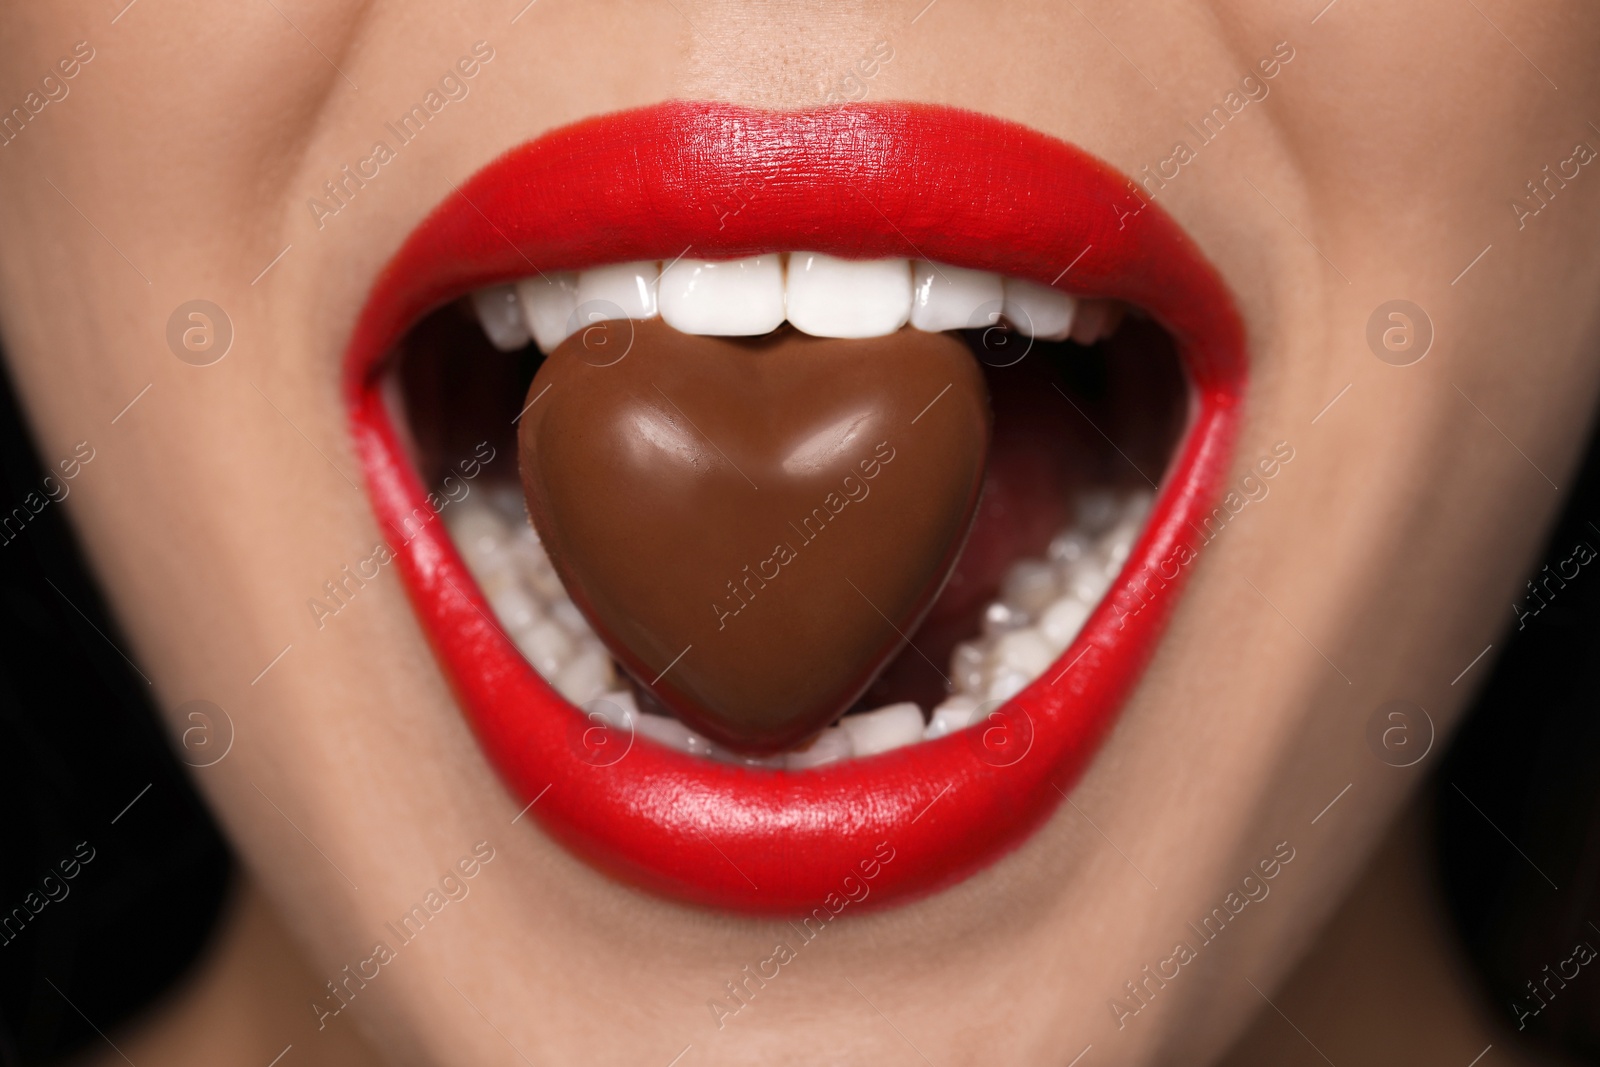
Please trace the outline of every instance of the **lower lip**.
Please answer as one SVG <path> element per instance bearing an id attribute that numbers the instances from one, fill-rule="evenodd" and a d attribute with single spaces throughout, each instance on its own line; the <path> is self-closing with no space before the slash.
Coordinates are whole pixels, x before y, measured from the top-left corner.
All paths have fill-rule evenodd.
<path id="1" fill-rule="evenodd" d="M 1065 143 L 999 120 L 943 108 L 873 105 L 778 113 L 725 106 L 673 103 L 588 121 L 515 149 L 474 176 L 414 231 L 381 276 L 356 327 L 346 360 L 346 399 L 376 514 L 387 529 L 418 615 L 486 753 L 532 819 L 582 858 L 627 883 L 680 900 L 746 913 L 780 915 L 908 901 L 968 877 L 1026 841 L 1083 773 L 1153 652 L 1188 570 L 1196 530 L 1227 470 L 1245 381 L 1245 337 L 1229 291 L 1187 237 L 1160 208 L 1137 200 L 1130 181 Z M 574 738 L 589 724 L 535 672 L 500 631 L 401 447 L 380 389 L 383 361 L 402 332 L 426 310 L 472 287 L 543 270 L 679 255 L 686 249 L 706 259 L 797 247 L 856 257 L 912 256 L 1021 276 L 1088 295 L 1120 298 L 1145 308 L 1175 336 L 1192 386 L 1192 420 L 1146 527 L 1117 581 L 1062 659 L 981 726 L 878 756 L 794 774 L 712 763 L 637 740 L 620 759 L 600 765 Z"/>

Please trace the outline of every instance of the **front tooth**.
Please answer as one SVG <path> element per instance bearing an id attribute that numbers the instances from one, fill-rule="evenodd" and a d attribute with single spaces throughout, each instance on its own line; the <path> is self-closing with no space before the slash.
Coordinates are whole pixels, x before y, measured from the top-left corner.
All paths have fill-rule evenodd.
<path id="1" fill-rule="evenodd" d="M 873 755 L 917 742 L 922 739 L 924 724 L 919 706 L 910 702 L 894 704 L 868 712 L 844 716 L 838 726 L 850 736 L 855 756 L 859 758 Z"/>
<path id="2" fill-rule="evenodd" d="M 976 698 L 966 694 L 955 694 L 948 697 L 935 708 L 924 732 L 924 740 L 933 740 L 967 728 L 978 716 L 980 704 Z"/>
<path id="3" fill-rule="evenodd" d="M 654 261 L 634 261 L 589 269 L 578 273 L 576 288 L 576 305 L 585 324 L 621 318 L 644 320 L 656 317 L 658 307 L 657 290 L 659 264 Z"/>
<path id="4" fill-rule="evenodd" d="M 907 322 L 912 310 L 911 277 L 908 260 L 848 260 L 819 253 L 795 252 L 790 255 L 785 297 L 788 321 L 800 331 L 815 336 L 835 338 L 865 338 L 892 334 Z"/>
<path id="5" fill-rule="evenodd" d="M 1063 340 L 1071 333 L 1076 306 L 1074 298 L 1051 287 L 1023 279 L 1005 278 L 1004 283 L 1004 316 L 1019 332 L 1044 340 Z"/>
<path id="6" fill-rule="evenodd" d="M 549 354 L 574 331 L 576 324 L 573 320 L 576 307 L 576 275 L 571 272 L 550 272 L 520 280 L 516 288 L 526 327 L 543 353 Z"/>
<path id="7" fill-rule="evenodd" d="M 600 694 L 582 705 L 583 710 L 591 721 L 599 720 L 612 729 L 632 731 L 636 720 L 640 714 L 633 694 L 627 690 L 617 690 Z"/>
<path id="8" fill-rule="evenodd" d="M 1007 701 L 1027 687 L 1038 676 L 1021 669 L 996 664 L 989 681 L 986 696 L 987 700 L 1002 702 Z"/>
<path id="9" fill-rule="evenodd" d="M 1125 562 L 1143 526 L 1143 516 L 1135 515 L 1125 515 L 1108 531 L 1102 535 L 1100 546 L 1109 562 L 1118 567 Z"/>
<path id="10" fill-rule="evenodd" d="M 531 628 L 541 621 L 539 608 L 533 597 L 528 594 L 520 583 L 499 586 L 494 592 L 486 591 L 494 616 L 505 628 L 519 632 Z"/>
<path id="11" fill-rule="evenodd" d="M 613 687 L 616 681 L 611 659 L 601 647 L 595 646 L 581 651 L 555 675 L 551 682 L 552 686 L 572 703 L 579 704 L 605 692 Z"/>
<path id="12" fill-rule="evenodd" d="M 641 713 L 635 720 L 636 732 L 667 748 L 686 753 L 690 751 L 693 732 L 676 719 L 649 713 Z"/>
<path id="13" fill-rule="evenodd" d="M 522 348 L 528 343 L 530 336 L 522 317 L 514 285 L 498 285 L 475 291 L 471 295 L 471 301 L 486 335 L 494 346 L 503 351 L 512 351 Z"/>
<path id="14" fill-rule="evenodd" d="M 1002 581 L 1001 598 L 1007 605 L 1025 612 L 1029 617 L 1033 617 L 1047 607 L 1057 594 L 1055 569 L 1049 562 L 1025 559 L 1018 562 L 1009 570 Z"/>
<path id="15" fill-rule="evenodd" d="M 1025 675 L 1030 679 L 1038 677 L 1050 666 L 1058 653 L 1038 631 L 1030 628 L 1007 634 L 996 642 L 993 653 L 996 667 L 998 672 L 1013 671 Z"/>
<path id="16" fill-rule="evenodd" d="M 985 690 L 990 663 L 988 653 L 976 643 L 969 641 L 957 644 L 951 655 L 951 674 L 958 692 L 974 694 Z"/>
<path id="17" fill-rule="evenodd" d="M 552 621 L 539 621 L 529 628 L 511 636 L 523 655 L 536 670 L 547 679 L 554 679 L 560 671 L 566 667 L 574 652 L 574 647 L 570 638 L 562 628 Z"/>
<path id="18" fill-rule="evenodd" d="M 1107 333 L 1106 328 L 1110 315 L 1110 305 L 1104 300 L 1086 300 L 1081 303 L 1070 331 L 1071 339 L 1079 345 L 1088 346 L 1093 345 Z"/>
<path id="19" fill-rule="evenodd" d="M 674 718 L 642 712 L 635 720 L 636 732 L 663 746 L 691 755 L 706 758 L 722 758 L 725 754 L 719 747 Z"/>
<path id="20" fill-rule="evenodd" d="M 825 729 L 806 748 L 789 751 L 785 756 L 785 767 L 789 770 L 802 770 L 851 759 L 855 755 L 848 732 L 836 726 Z"/>
<path id="21" fill-rule="evenodd" d="M 659 312 L 668 325 L 684 333 L 717 336 L 763 335 L 777 328 L 784 321 L 784 291 L 782 267 L 778 254 L 769 254 L 728 261 L 678 260 L 669 265 L 659 277 Z"/>
<path id="22" fill-rule="evenodd" d="M 458 549 L 470 568 L 476 570 L 488 568 L 498 564 L 503 547 L 511 540 L 511 529 L 497 514 L 485 508 L 469 507 L 455 510 L 447 521 Z"/>
<path id="23" fill-rule="evenodd" d="M 1040 633 L 1056 654 L 1066 649 L 1076 637 L 1092 612 L 1092 607 L 1075 596 L 1067 595 L 1057 600 L 1042 614 L 1038 627 Z"/>
<path id="24" fill-rule="evenodd" d="M 1004 294 L 1002 279 L 994 273 L 934 264 L 918 260 L 913 265 L 913 301 L 910 319 L 912 327 L 930 332 L 991 326 L 999 320 Z"/>
<path id="25" fill-rule="evenodd" d="M 1069 566 L 1065 578 L 1065 586 L 1068 591 L 1086 604 L 1094 605 L 1098 603 L 1111 584 L 1116 570 L 1097 552 Z"/>

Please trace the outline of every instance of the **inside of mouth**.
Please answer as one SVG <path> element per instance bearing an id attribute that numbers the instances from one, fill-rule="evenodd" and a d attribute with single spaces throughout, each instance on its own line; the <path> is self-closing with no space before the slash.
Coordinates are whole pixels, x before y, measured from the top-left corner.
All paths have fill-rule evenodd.
<path id="1" fill-rule="evenodd" d="M 397 429 L 424 484 L 433 489 L 427 505 L 445 524 L 507 637 L 562 696 L 608 726 L 699 757 L 796 772 L 936 739 L 969 727 L 1052 668 L 1109 589 L 1142 530 L 1150 504 L 1188 423 L 1189 395 L 1172 339 L 1150 319 L 1106 301 L 1039 304 L 1039 287 L 996 278 L 1001 299 L 975 308 L 984 278 L 955 313 L 920 317 L 926 326 L 954 320 L 973 324 L 957 330 L 982 368 L 993 406 L 993 431 L 980 503 L 963 552 L 929 613 L 853 707 L 817 737 L 788 751 L 753 757 L 729 751 L 683 725 L 618 665 L 564 589 L 529 520 L 518 472 L 516 423 L 544 353 L 593 318 L 661 316 L 686 332 L 717 333 L 716 310 L 669 311 L 647 287 L 671 284 L 659 265 L 621 265 L 575 275 L 550 274 L 478 292 L 427 316 L 404 337 L 391 363 L 389 387 Z M 857 308 L 804 310 L 777 325 L 861 337 L 866 330 L 917 329 L 918 316 L 882 310 L 868 278 L 854 287 Z M 737 291 L 720 296 L 750 323 L 750 297 Z M 914 282 L 939 264 L 901 264 Z M 610 273 L 610 288 L 582 285 L 590 273 Z M 1013 283 L 1027 300 L 1005 301 Z M 792 274 L 794 253 L 778 262 Z"/>

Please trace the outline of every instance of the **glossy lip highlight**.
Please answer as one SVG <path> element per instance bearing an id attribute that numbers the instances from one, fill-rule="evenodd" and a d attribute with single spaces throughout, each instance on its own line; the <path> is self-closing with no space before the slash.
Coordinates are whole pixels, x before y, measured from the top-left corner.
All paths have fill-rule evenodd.
<path id="1" fill-rule="evenodd" d="M 873 905 L 907 901 L 969 876 L 1027 840 L 1081 775 L 1152 654 L 1185 576 L 1166 577 L 1134 614 L 1112 611 L 1138 578 L 1173 557 L 1215 498 L 1231 454 L 1247 370 L 1243 327 L 1227 287 L 1188 237 L 1158 206 L 1140 200 L 1131 181 L 1076 148 L 1012 123 L 954 109 L 917 105 L 854 105 L 790 112 L 676 102 L 584 121 L 514 149 L 477 173 L 414 230 L 377 280 L 347 350 L 344 387 L 351 423 L 378 519 L 396 533 L 427 509 L 425 488 L 404 456 L 379 387 L 386 357 L 404 330 L 432 308 L 473 288 L 543 271 L 641 259 L 724 258 L 800 247 L 855 258 L 916 257 L 1022 277 L 1085 295 L 1117 298 L 1142 307 L 1173 334 L 1193 390 L 1191 421 L 1145 529 L 1117 580 L 1061 659 L 983 725 L 931 742 L 796 775 L 720 764 L 637 742 L 617 763 L 595 767 L 569 740 L 584 719 L 534 671 L 500 630 L 441 522 L 428 521 L 396 551 L 413 605 L 484 749 L 508 786 L 545 830 L 588 861 L 630 884 L 685 901 L 756 914 L 797 915 L 837 899 L 840 876 L 892 848 L 874 881 Z"/>

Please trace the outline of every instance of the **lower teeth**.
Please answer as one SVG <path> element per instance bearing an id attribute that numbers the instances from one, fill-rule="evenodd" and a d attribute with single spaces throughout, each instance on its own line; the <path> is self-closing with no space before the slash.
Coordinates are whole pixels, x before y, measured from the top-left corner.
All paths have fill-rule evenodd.
<path id="1" fill-rule="evenodd" d="M 1121 569 L 1148 514 L 1151 496 L 1143 491 L 1119 498 L 1101 490 L 1087 493 L 1078 500 L 1077 520 L 1051 540 L 1046 560 L 1018 560 L 1006 574 L 999 597 L 984 611 L 981 635 L 956 646 L 948 668 L 954 691 L 927 716 L 914 702 L 848 714 L 801 749 L 760 757 L 745 756 L 720 747 L 671 717 L 641 712 L 605 647 L 568 596 L 526 516 L 523 494 L 517 487 L 502 487 L 463 500 L 449 511 L 447 521 L 452 537 L 504 630 L 529 662 L 563 697 L 614 728 L 632 731 L 668 748 L 720 761 L 775 769 L 802 770 L 933 740 L 969 727 L 1038 678 L 1072 642 Z"/>

